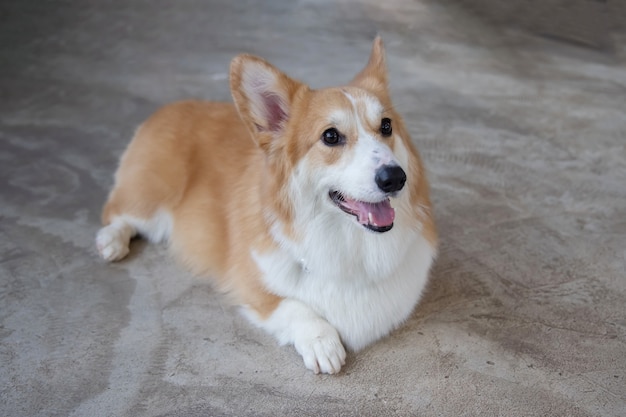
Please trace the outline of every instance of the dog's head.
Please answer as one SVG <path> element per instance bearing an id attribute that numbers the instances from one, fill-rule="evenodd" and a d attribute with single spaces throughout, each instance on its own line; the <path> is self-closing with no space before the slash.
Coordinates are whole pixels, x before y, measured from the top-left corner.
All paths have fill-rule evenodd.
<path id="1" fill-rule="evenodd" d="M 421 171 L 421 164 L 400 117 L 393 108 L 388 91 L 384 49 L 381 39 L 377 38 L 374 42 L 369 62 L 348 86 L 314 90 L 303 84 L 290 78 L 262 59 L 248 55 L 240 55 L 233 60 L 230 73 L 231 89 L 239 114 L 258 145 L 265 153 L 269 172 L 267 193 L 272 196 L 283 220 L 289 221 L 294 214 L 293 200 L 308 201 L 312 215 L 328 214 L 345 218 L 376 232 L 386 232 L 392 229 L 396 215 L 393 201 L 405 193 L 410 193 L 415 207 L 420 205 L 418 194 L 427 191 Z"/>

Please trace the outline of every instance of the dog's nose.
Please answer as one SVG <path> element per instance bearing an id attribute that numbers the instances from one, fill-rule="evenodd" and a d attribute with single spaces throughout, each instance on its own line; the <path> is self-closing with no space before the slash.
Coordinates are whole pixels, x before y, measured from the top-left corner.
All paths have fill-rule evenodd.
<path id="1" fill-rule="evenodd" d="M 406 175 L 404 171 L 400 166 L 394 165 L 385 165 L 376 170 L 375 181 L 376 183 L 381 190 L 388 193 L 398 191 L 402 189 L 406 181 Z"/>

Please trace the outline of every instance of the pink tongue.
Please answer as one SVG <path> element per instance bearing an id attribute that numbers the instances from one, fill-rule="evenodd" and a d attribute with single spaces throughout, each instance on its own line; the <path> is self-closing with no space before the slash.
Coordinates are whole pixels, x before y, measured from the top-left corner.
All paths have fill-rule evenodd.
<path id="1" fill-rule="evenodd" d="M 360 224 L 368 224 L 379 227 L 384 227 L 392 225 L 395 217 L 395 210 L 392 208 L 388 199 L 378 203 L 368 203 L 349 199 L 345 199 L 342 204 L 350 209 L 353 213 L 357 215 Z"/>

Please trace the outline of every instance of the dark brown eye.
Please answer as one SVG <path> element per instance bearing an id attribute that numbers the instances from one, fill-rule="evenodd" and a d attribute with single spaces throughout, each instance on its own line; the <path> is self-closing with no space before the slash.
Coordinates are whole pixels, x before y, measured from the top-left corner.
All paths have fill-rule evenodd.
<path id="1" fill-rule="evenodd" d="M 382 136 L 387 137 L 391 136 L 392 132 L 391 119 L 387 118 L 383 118 L 381 121 L 381 126 L 380 131 L 382 135 Z"/>
<path id="2" fill-rule="evenodd" d="M 322 135 L 322 141 L 328 146 L 335 146 L 340 144 L 344 141 L 342 136 L 336 128 L 330 128 L 326 130 L 325 130 Z"/>

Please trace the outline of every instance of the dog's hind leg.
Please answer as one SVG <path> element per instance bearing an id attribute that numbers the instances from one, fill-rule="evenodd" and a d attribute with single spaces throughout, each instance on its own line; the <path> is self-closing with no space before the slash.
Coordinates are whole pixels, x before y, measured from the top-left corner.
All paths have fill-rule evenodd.
<path id="1" fill-rule="evenodd" d="M 113 189 L 103 210 L 102 221 L 104 226 L 98 232 L 96 238 L 96 245 L 101 257 L 105 260 L 111 262 L 123 259 L 129 252 L 129 243 L 134 236 L 139 235 L 154 243 L 169 239 L 172 229 L 172 218 L 164 203 L 164 190 L 152 186 L 140 176 L 134 177 L 126 175 L 126 181 L 119 181 Z M 120 170 L 123 174 L 124 166 Z"/>
<path id="2" fill-rule="evenodd" d="M 148 220 L 136 218 L 130 215 L 120 215 L 116 216 L 105 226 L 98 231 L 96 238 L 96 244 L 101 257 L 105 260 L 111 262 L 121 260 L 129 253 L 129 244 L 131 239 L 138 234 L 154 243 L 163 241 L 168 239 L 171 233 L 172 224 L 171 217 L 168 213 L 162 211 L 157 213 Z"/>
<path id="3" fill-rule="evenodd" d="M 105 260 L 111 262 L 123 259 L 129 252 L 129 245 L 130 241 L 134 236 L 139 235 L 154 243 L 167 240 L 171 234 L 172 226 L 172 217 L 167 211 L 163 210 L 156 211 L 149 216 L 134 216 L 129 213 L 125 213 L 109 215 L 109 208 L 113 199 L 110 199 L 106 206 L 103 221 L 105 225 L 98 232 L 96 238 L 96 244 L 101 257 Z"/>
<path id="4" fill-rule="evenodd" d="M 172 229 L 172 217 L 168 208 L 169 198 L 177 193 L 171 191 L 171 187 L 164 187 L 158 176 L 149 174 L 156 171 L 150 171 L 133 168 L 132 164 L 126 164 L 124 160 L 116 176 L 117 181 L 103 210 L 102 217 L 103 226 L 98 232 L 96 238 L 96 245 L 100 255 L 105 260 L 111 262 L 123 259 L 129 252 L 129 243 L 134 236 L 139 235 L 152 242 L 159 242 L 169 239 Z"/>
<path id="5" fill-rule="evenodd" d="M 100 256 L 105 260 L 111 262 L 123 259 L 129 252 L 129 245 L 131 238 L 137 234 L 137 230 L 132 223 L 128 216 L 118 216 L 111 222 L 99 230 L 96 237 L 96 243 Z"/>

